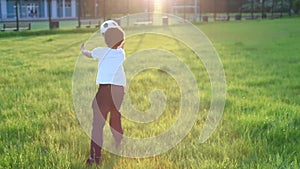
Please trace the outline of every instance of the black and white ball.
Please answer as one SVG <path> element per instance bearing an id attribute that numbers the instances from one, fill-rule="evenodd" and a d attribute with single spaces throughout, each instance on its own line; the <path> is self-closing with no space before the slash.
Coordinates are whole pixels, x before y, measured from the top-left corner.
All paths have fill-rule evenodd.
<path id="1" fill-rule="evenodd" d="M 108 20 L 104 22 L 103 22 L 100 27 L 100 32 L 103 36 L 105 32 L 109 27 L 111 27 L 119 26 L 118 23 L 113 20 Z"/>

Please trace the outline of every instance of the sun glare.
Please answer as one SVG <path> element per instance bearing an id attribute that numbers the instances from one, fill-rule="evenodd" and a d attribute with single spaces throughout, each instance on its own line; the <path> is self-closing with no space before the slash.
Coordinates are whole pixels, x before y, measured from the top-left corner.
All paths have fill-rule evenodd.
<path id="1" fill-rule="evenodd" d="M 162 13 L 162 4 L 163 6 L 162 1 L 164 0 L 154 0 L 154 12 L 157 13 Z"/>

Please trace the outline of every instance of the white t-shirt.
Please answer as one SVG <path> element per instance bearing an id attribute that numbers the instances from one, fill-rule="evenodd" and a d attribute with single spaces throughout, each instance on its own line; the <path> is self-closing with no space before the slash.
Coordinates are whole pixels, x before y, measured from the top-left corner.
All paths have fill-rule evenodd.
<path id="1" fill-rule="evenodd" d="M 123 49 L 122 48 L 118 49 L 113 49 L 106 47 L 99 47 L 92 50 L 91 54 L 93 58 L 98 59 L 98 71 L 96 80 L 96 84 L 112 84 L 122 86 L 126 86 L 126 79 L 124 70 L 123 65 L 123 63 L 125 59 L 125 53 Z"/>

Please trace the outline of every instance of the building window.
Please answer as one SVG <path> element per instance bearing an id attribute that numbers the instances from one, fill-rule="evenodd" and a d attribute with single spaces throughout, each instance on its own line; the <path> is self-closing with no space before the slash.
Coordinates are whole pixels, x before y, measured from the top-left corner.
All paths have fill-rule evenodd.
<path id="1" fill-rule="evenodd" d="M 36 18 L 38 17 L 40 12 L 39 9 L 40 9 L 39 7 L 39 3 L 33 1 L 31 2 L 27 1 L 29 2 L 24 1 L 26 2 L 21 3 L 21 9 L 20 14 L 22 18 Z"/>
<path id="2" fill-rule="evenodd" d="M 2 21 L 2 4 L 0 0 L 0 21 Z"/>
<path id="3" fill-rule="evenodd" d="M 57 16 L 59 17 L 63 17 L 63 0 L 57 0 Z"/>
<path id="4" fill-rule="evenodd" d="M 65 0 L 65 16 L 67 17 L 71 17 L 72 15 L 71 0 Z"/>
<path id="5" fill-rule="evenodd" d="M 14 18 L 16 17 L 15 13 L 16 15 L 16 10 L 15 1 L 13 0 L 8 0 L 7 3 L 7 18 Z"/>

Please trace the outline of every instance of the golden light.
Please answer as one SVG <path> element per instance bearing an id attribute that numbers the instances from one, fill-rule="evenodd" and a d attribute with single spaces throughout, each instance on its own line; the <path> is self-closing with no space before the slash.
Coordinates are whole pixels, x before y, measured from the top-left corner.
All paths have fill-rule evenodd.
<path id="1" fill-rule="evenodd" d="M 164 0 L 154 0 L 154 13 L 162 13 L 162 9 L 163 3 Z"/>

